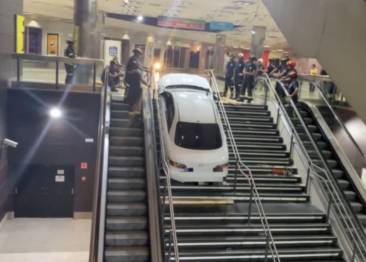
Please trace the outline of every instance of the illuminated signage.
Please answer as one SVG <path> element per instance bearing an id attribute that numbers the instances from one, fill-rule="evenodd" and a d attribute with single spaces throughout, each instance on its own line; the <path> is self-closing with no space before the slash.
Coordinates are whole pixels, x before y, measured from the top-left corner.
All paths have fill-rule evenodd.
<path id="1" fill-rule="evenodd" d="M 231 31 L 235 29 L 234 24 L 227 22 L 210 22 L 209 25 L 209 30 L 214 31 Z"/>
<path id="2" fill-rule="evenodd" d="M 163 27 L 179 29 L 194 30 L 201 31 L 205 31 L 206 27 L 206 25 L 205 21 L 200 20 L 188 19 L 175 18 L 167 17 L 162 17 L 162 16 L 158 18 L 158 26 Z"/>
<path id="3" fill-rule="evenodd" d="M 15 44 L 15 52 L 20 54 L 24 54 L 25 52 L 25 17 L 20 15 L 16 15 L 15 18 L 16 39 Z"/>

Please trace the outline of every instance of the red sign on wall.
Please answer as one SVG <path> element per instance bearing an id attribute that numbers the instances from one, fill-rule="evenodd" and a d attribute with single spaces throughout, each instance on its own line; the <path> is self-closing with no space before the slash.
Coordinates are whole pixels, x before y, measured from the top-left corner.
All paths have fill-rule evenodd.
<path id="1" fill-rule="evenodd" d="M 203 31 L 206 29 L 206 25 L 205 21 L 200 20 L 188 19 L 165 17 L 162 16 L 158 18 L 158 26 L 172 28 L 180 29 L 195 30 Z"/>
<path id="2" fill-rule="evenodd" d="M 81 162 L 80 167 L 80 169 L 84 170 L 88 169 L 88 163 L 86 162 Z"/>

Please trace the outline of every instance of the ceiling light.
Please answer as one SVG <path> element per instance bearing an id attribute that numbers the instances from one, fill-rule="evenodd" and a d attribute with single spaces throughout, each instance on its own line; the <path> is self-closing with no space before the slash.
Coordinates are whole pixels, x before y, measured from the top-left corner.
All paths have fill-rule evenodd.
<path id="1" fill-rule="evenodd" d="M 144 18 L 142 15 L 138 15 L 140 16 L 137 16 L 137 21 L 139 22 L 143 22 Z"/>
<path id="2" fill-rule="evenodd" d="M 51 118 L 57 119 L 62 117 L 62 111 L 61 109 L 57 107 L 54 107 L 49 110 L 49 114 Z"/>
<path id="3" fill-rule="evenodd" d="M 36 28 L 41 28 L 40 24 L 35 20 L 31 20 L 28 24 L 27 22 L 27 27 Z"/>
<path id="4" fill-rule="evenodd" d="M 130 40 L 130 36 L 126 33 L 122 36 L 122 40 Z"/>
<path id="5" fill-rule="evenodd" d="M 256 31 L 252 30 L 251 29 L 251 34 L 254 35 L 256 34 Z"/>
<path id="6" fill-rule="evenodd" d="M 172 41 L 170 40 L 168 40 L 166 44 L 168 45 L 166 46 L 171 46 L 172 45 Z"/>

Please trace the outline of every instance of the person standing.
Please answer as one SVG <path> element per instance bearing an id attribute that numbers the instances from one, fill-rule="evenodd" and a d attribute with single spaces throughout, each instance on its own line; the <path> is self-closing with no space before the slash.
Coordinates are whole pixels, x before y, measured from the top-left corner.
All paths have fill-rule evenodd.
<path id="1" fill-rule="evenodd" d="M 256 61 L 257 61 L 256 57 L 252 56 L 249 61 L 250 62 L 246 63 L 244 70 L 244 82 L 241 93 L 245 96 L 246 95 L 246 91 L 248 91 L 248 97 L 251 98 L 252 98 L 253 94 L 253 90 L 255 86 L 255 78 L 257 74 L 257 68 Z"/>
<path id="2" fill-rule="evenodd" d="M 72 84 L 74 79 L 75 69 L 75 65 L 73 64 L 65 64 L 66 75 L 65 84 L 68 85 Z M 64 51 L 64 56 L 70 58 L 74 59 L 76 56 L 74 48 L 74 42 L 71 40 L 69 40 L 65 43 L 67 43 L 67 46 L 65 50 Z"/>
<path id="3" fill-rule="evenodd" d="M 130 107 L 130 113 L 135 114 L 141 114 L 141 100 L 142 90 L 141 83 L 147 85 L 147 83 L 142 79 L 142 75 L 141 70 L 142 68 L 140 60 L 143 54 L 140 48 L 135 48 L 133 51 L 133 56 L 129 58 L 127 63 L 125 76 L 125 80 L 127 87 L 126 92 L 127 92 L 126 96 L 126 101 Z"/>
<path id="4" fill-rule="evenodd" d="M 244 55 L 241 53 L 238 54 L 239 58 L 238 62 L 236 66 L 235 73 L 235 99 L 239 99 L 240 97 L 240 91 L 243 84 L 244 76 L 244 70 L 245 66 Z"/>
<path id="5" fill-rule="evenodd" d="M 319 75 L 319 71 L 316 65 L 314 64 L 313 64 L 310 70 L 310 75 L 313 76 L 317 76 Z M 310 92 L 314 92 L 315 88 L 315 86 L 313 82 L 310 82 Z"/>
<path id="6" fill-rule="evenodd" d="M 225 82 L 224 95 L 222 96 L 226 97 L 229 89 L 230 89 L 231 97 L 233 97 L 234 81 L 234 74 L 236 66 L 236 64 L 234 58 L 235 58 L 234 55 L 231 55 L 230 59 L 227 64 L 226 67 Z"/>

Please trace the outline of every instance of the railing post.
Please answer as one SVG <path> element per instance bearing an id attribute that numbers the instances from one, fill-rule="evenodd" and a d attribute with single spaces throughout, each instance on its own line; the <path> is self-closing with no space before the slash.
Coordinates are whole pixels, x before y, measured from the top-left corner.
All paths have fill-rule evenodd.
<path id="1" fill-rule="evenodd" d="M 17 57 L 16 60 L 17 66 L 16 64 L 17 68 L 17 87 L 20 87 L 21 74 L 20 71 L 21 70 L 20 67 L 21 67 L 20 64 L 20 57 Z"/>
<path id="2" fill-rule="evenodd" d="M 168 257 L 167 261 L 169 261 L 171 256 L 172 250 L 172 244 L 173 238 L 172 233 L 173 235 L 173 230 L 171 229 L 169 236 L 169 244 L 168 253 Z"/>
<path id="3" fill-rule="evenodd" d="M 265 85 L 265 94 L 264 105 L 267 105 L 268 99 L 268 95 L 269 89 L 268 91 L 269 88 L 267 83 L 266 85 L 266 81 L 264 81 Z"/>
<path id="4" fill-rule="evenodd" d="M 97 91 L 96 90 L 96 63 L 94 63 L 93 66 L 93 92 Z"/>
<path id="5" fill-rule="evenodd" d="M 250 181 L 250 195 L 249 202 L 248 217 L 248 226 L 250 226 L 251 215 L 252 211 L 252 205 L 253 195 L 254 191 L 253 193 L 254 186 L 252 181 Z"/>
<path id="6" fill-rule="evenodd" d="M 234 182 L 234 193 L 236 196 L 237 188 L 237 183 L 239 168 L 239 161 L 237 158 L 236 163 L 235 173 Z"/>
<path id="7" fill-rule="evenodd" d="M 59 62 L 60 61 L 56 60 L 56 89 L 59 89 Z"/>
<path id="8" fill-rule="evenodd" d="M 333 204 L 333 200 L 332 197 L 329 201 L 327 211 L 327 221 L 328 223 L 330 219 L 330 215 L 332 204 Z"/>
<path id="9" fill-rule="evenodd" d="M 356 255 L 357 251 L 356 250 L 356 246 L 354 242 L 353 251 L 351 262 L 355 262 Z"/>
<path id="10" fill-rule="evenodd" d="M 266 242 L 265 253 L 264 262 L 267 262 L 268 258 L 269 245 L 269 241 L 268 232 L 266 235 Z"/>
<path id="11" fill-rule="evenodd" d="M 276 122 L 276 126 L 278 129 L 280 114 L 280 108 L 279 106 L 277 110 Z"/>
<path id="12" fill-rule="evenodd" d="M 292 132 L 291 137 L 290 148 L 289 152 L 291 159 L 293 155 L 294 141 L 294 135 Z"/>
<path id="13" fill-rule="evenodd" d="M 310 193 L 310 170 L 311 170 L 309 165 L 307 172 L 306 183 L 306 185 L 305 186 L 307 194 L 309 195 Z"/>

